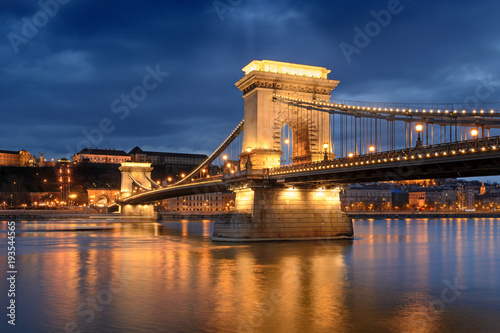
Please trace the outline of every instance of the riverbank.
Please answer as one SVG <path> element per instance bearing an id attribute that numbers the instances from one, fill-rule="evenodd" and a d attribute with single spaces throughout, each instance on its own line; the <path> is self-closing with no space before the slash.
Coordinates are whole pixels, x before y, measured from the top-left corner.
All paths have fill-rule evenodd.
<path id="1" fill-rule="evenodd" d="M 354 219 L 401 219 L 416 218 L 414 219 L 423 218 L 500 218 L 500 212 L 423 212 L 401 211 L 392 211 L 388 212 L 346 212 L 348 216 Z M 158 220 L 185 219 L 212 219 L 216 218 L 218 219 L 231 218 L 232 213 L 215 213 L 207 214 L 197 213 L 199 214 L 191 213 L 176 213 L 170 212 L 168 213 L 158 213 Z"/>
<path id="2" fill-rule="evenodd" d="M 179 213 L 165 212 L 157 213 L 157 217 L 158 221 L 166 220 L 170 220 L 175 219 L 173 220 L 184 219 L 194 220 L 207 219 L 226 219 L 224 218 L 230 219 L 232 215 L 231 213 L 207 213 L 203 214 L 199 213 L 185 213 L 181 214 Z"/>
<path id="3" fill-rule="evenodd" d="M 139 218 L 143 219 L 144 217 L 125 216 L 118 214 L 102 214 L 88 210 L 84 211 L 80 210 L 0 210 L 0 220 L 51 220 L 74 219 L 130 219 Z M 403 212 L 347 212 L 348 216 L 354 219 L 404 219 L 435 218 L 500 218 L 500 212 Z M 156 213 L 152 218 L 159 221 L 176 220 L 201 220 L 224 219 L 231 219 L 232 213 L 184 213 L 182 214 L 170 212 Z"/>
<path id="4" fill-rule="evenodd" d="M 397 212 L 346 212 L 351 218 L 356 219 L 403 219 L 436 218 L 500 218 L 500 212 L 432 212 L 422 212 L 402 211 Z"/>
<path id="5" fill-rule="evenodd" d="M 18 221 L 21 220 L 47 220 L 78 219 L 95 219 L 116 218 L 120 218 L 120 215 L 106 214 L 100 214 L 94 210 L 90 209 L 66 209 L 64 210 L 0 210 L 0 220 Z"/>

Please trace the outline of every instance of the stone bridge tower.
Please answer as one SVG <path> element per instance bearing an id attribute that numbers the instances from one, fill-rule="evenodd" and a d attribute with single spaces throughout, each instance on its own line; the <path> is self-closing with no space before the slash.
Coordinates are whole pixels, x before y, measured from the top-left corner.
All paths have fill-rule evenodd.
<path id="1" fill-rule="evenodd" d="M 124 199 L 131 196 L 133 192 L 134 183 L 138 183 L 146 190 L 151 190 L 152 186 L 150 181 L 152 168 L 150 163 L 145 163 L 123 162 L 119 169 L 121 172 L 121 184 L 120 199 Z M 120 211 L 123 215 L 140 216 L 154 216 L 154 206 L 151 204 L 132 205 L 128 204 L 126 205 L 120 205 Z"/>
<path id="2" fill-rule="evenodd" d="M 244 68 L 245 76 L 235 84 L 243 92 L 244 102 L 244 126 L 243 149 L 240 165 L 242 170 L 251 165 L 246 171 L 247 178 L 228 179 L 228 187 L 236 193 L 235 204 L 235 211 L 229 222 L 215 222 L 212 240 L 227 241 L 321 239 L 353 239 L 353 227 L 351 219 L 340 208 L 339 189 L 327 185 L 309 184 L 294 184 L 294 186 L 267 181 L 262 169 L 279 167 L 282 153 L 281 146 L 281 129 L 287 124 L 292 132 L 293 155 L 292 162 L 298 164 L 323 160 L 325 156 L 324 143 L 328 144 L 326 153 L 332 157 L 332 148 L 330 122 L 330 115 L 324 112 L 308 110 L 273 101 L 273 95 L 279 95 L 291 98 L 329 102 L 330 94 L 339 81 L 328 80 L 327 76 L 330 71 L 325 68 L 270 61 L 254 61 Z"/>
<path id="3" fill-rule="evenodd" d="M 325 68 L 264 60 L 252 62 L 243 69 L 245 76 L 235 84 L 243 92 L 244 102 L 244 115 L 245 125 L 241 163 L 243 169 L 249 156 L 254 169 L 280 167 L 281 147 L 281 130 L 283 126 L 288 125 L 292 132 L 292 162 L 296 164 L 322 160 L 325 155 L 323 145 L 328 143 L 327 154 L 332 155 L 332 147 L 329 115 L 328 113 L 297 108 L 273 101 L 273 94 L 299 99 L 329 102 L 331 92 L 339 82 L 326 78 L 330 71 Z"/>

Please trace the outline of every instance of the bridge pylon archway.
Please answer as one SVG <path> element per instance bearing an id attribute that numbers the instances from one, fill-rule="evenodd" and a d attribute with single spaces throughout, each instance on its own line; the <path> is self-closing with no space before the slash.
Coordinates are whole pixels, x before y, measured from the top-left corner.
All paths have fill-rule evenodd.
<path id="1" fill-rule="evenodd" d="M 120 200 L 130 197 L 134 194 L 134 185 L 145 190 L 151 190 L 152 186 L 150 181 L 152 168 L 150 163 L 145 163 L 123 162 L 119 169 L 121 172 L 121 181 Z M 135 205 L 129 204 L 124 205 L 120 205 L 120 213 L 124 215 L 135 216 L 146 216 L 150 217 L 154 216 L 154 208 L 153 204 L 139 204 Z"/>
<path id="2" fill-rule="evenodd" d="M 244 102 L 244 113 L 245 127 L 241 159 L 241 165 L 243 170 L 249 157 L 251 160 L 253 169 L 263 169 L 279 167 L 282 153 L 281 146 L 281 129 L 285 123 L 289 125 L 293 133 L 293 163 L 298 164 L 319 161 L 325 157 L 324 144 L 328 144 L 328 154 L 332 155 L 332 148 L 330 122 L 328 113 L 282 105 L 274 101 L 273 97 L 277 95 L 306 100 L 313 100 L 321 102 L 329 102 L 331 92 L 339 82 L 327 79 L 330 72 L 327 68 L 264 60 L 254 61 L 244 68 L 245 76 L 235 84 L 243 92 Z"/>

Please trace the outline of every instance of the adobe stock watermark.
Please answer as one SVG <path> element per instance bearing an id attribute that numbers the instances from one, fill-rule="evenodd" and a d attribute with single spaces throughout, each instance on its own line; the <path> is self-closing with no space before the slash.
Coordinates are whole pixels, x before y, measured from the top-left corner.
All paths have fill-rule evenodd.
<path id="1" fill-rule="evenodd" d="M 474 95 L 467 96 L 464 100 L 465 107 L 469 109 L 477 109 L 480 107 L 480 103 L 485 101 L 490 98 L 495 91 L 495 87 L 500 87 L 500 82 L 495 82 L 491 73 L 487 78 L 481 77 L 479 79 L 479 83 L 476 88 Z"/>
<path id="2" fill-rule="evenodd" d="M 104 308 L 112 302 L 114 297 L 123 291 L 130 281 L 130 277 L 121 272 L 121 274 L 113 274 L 111 281 L 97 291 L 94 297 L 88 297 L 85 301 L 79 304 L 76 310 L 77 313 L 80 318 L 77 321 L 65 323 L 64 332 L 69 333 L 81 333 L 84 326 L 90 324 L 95 320 L 97 313 L 102 312 Z"/>
<path id="3" fill-rule="evenodd" d="M 352 56 L 355 54 L 360 54 L 362 50 L 369 46 L 373 39 L 380 35 L 383 28 L 387 28 L 390 24 L 394 16 L 403 13 L 404 7 L 400 0 L 389 0 L 385 9 L 379 11 L 371 10 L 370 15 L 375 19 L 366 23 L 363 29 L 357 26 L 353 28 L 355 35 L 353 39 L 353 45 L 343 41 L 339 45 L 341 50 L 348 64 L 352 63 Z M 410 2 L 413 0 L 406 0 Z"/>
<path id="4" fill-rule="evenodd" d="M 441 291 L 440 296 L 431 301 L 430 301 L 428 305 L 423 313 L 416 313 L 412 315 L 412 319 L 416 321 L 420 321 L 424 319 L 424 316 L 431 319 L 433 315 L 437 315 L 441 314 L 446 310 L 446 306 L 454 302 L 462 295 L 462 292 L 468 288 L 464 285 L 459 284 L 458 277 L 455 277 L 454 281 L 452 284 L 448 279 L 444 280 L 445 287 Z"/>
<path id="5" fill-rule="evenodd" d="M 143 78 L 140 84 L 133 87 L 129 93 L 123 93 L 111 103 L 110 108 L 111 112 L 117 115 L 119 120 L 123 121 L 129 117 L 131 109 L 135 109 L 147 98 L 149 93 L 158 88 L 164 80 L 170 73 L 162 71 L 158 63 L 155 68 L 148 66 L 144 67 L 147 73 Z M 102 118 L 96 127 L 91 129 L 83 129 L 82 133 L 84 137 L 76 146 L 76 150 L 67 144 L 66 148 L 67 152 L 66 158 L 70 159 L 78 152 L 85 148 L 92 147 L 97 147 L 104 141 L 104 135 L 113 133 L 116 128 L 115 122 L 109 118 Z"/>
<path id="6" fill-rule="evenodd" d="M 71 0 L 41 0 L 37 3 L 40 9 L 31 17 L 21 17 L 22 24 L 19 32 L 8 32 L 6 36 L 10 43 L 15 54 L 18 54 L 20 50 L 19 46 L 23 44 L 27 44 L 38 34 L 39 30 L 47 25 L 51 18 L 54 18 L 59 12 L 62 5 L 68 4 Z"/>
<path id="7" fill-rule="evenodd" d="M 225 17 L 223 16 L 228 12 L 232 12 L 236 7 L 240 6 L 243 2 L 243 0 L 217 0 L 213 1 L 213 6 L 220 20 L 220 21 L 224 21 Z"/>

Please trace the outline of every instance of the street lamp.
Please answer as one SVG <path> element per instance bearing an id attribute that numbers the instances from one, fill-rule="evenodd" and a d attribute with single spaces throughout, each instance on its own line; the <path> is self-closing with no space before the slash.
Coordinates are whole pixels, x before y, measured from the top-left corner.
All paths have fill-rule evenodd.
<path id="1" fill-rule="evenodd" d="M 477 145 L 478 131 L 477 129 L 472 129 L 471 132 L 472 137 L 473 137 L 475 147 L 477 150 Z"/>
<path id="2" fill-rule="evenodd" d="M 352 152 L 348 154 L 349 159 L 350 158 L 353 158 L 354 156 L 354 154 Z"/>
<path id="3" fill-rule="evenodd" d="M 370 147 L 369 145 L 369 150 L 370 154 L 373 154 L 375 151 L 375 146 L 371 145 Z"/>
<path id="4" fill-rule="evenodd" d="M 418 134 L 417 142 L 416 143 L 416 147 L 422 147 L 421 133 L 423 130 L 423 125 L 421 124 L 416 124 L 415 128 Z"/>
<path id="5" fill-rule="evenodd" d="M 251 147 L 247 147 L 246 150 L 248 153 L 251 153 L 252 149 Z"/>
<path id="6" fill-rule="evenodd" d="M 328 152 L 329 144 L 325 142 L 323 145 L 324 151 L 324 161 L 328 161 Z"/>
<path id="7" fill-rule="evenodd" d="M 284 143 L 288 145 L 289 144 L 289 140 L 287 137 L 284 141 Z"/>

